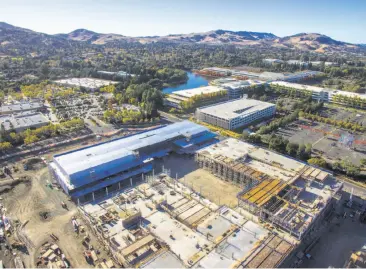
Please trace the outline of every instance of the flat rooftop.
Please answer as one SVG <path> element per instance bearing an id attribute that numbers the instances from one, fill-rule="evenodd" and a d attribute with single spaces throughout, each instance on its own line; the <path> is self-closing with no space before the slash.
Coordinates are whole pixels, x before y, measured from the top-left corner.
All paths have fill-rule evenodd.
<path id="1" fill-rule="evenodd" d="M 213 116 L 224 119 L 229 120 L 239 117 L 243 117 L 248 116 L 262 110 L 266 109 L 270 107 L 275 107 L 275 105 L 270 103 L 260 101 L 252 99 L 236 99 L 238 100 L 229 101 L 210 106 L 199 108 L 199 111 Z"/>
<path id="2" fill-rule="evenodd" d="M 289 181 L 307 166 L 306 164 L 276 153 L 253 145 L 233 138 L 229 138 L 215 144 L 197 151 L 198 154 L 204 155 L 210 158 L 217 159 L 219 156 L 223 156 L 233 161 L 239 162 L 255 170 L 268 175 L 279 178 L 285 181 Z"/>
<path id="3" fill-rule="evenodd" d="M 351 92 L 342 91 L 333 89 L 319 87 L 306 85 L 296 83 L 292 83 L 283 81 L 279 81 L 275 82 L 271 82 L 272 85 L 276 85 L 293 88 L 301 90 L 306 90 L 319 93 L 323 92 L 327 92 L 330 94 L 335 95 L 339 94 L 340 95 L 351 97 L 358 97 L 364 99 L 366 99 L 366 94 L 363 94 Z"/>
<path id="4" fill-rule="evenodd" d="M 25 112 L 23 113 L 0 116 L 0 124 L 3 125 L 6 131 L 14 129 L 16 130 L 21 129 L 26 129 L 41 125 L 46 125 L 50 122 L 49 121 L 42 113 L 35 112 L 29 113 Z"/>
<path id="5" fill-rule="evenodd" d="M 237 268 L 241 263 L 241 261 L 245 260 L 254 250 L 263 244 L 262 241 L 266 237 L 268 236 L 269 232 L 263 228 L 251 221 L 247 221 L 242 227 L 238 229 L 231 235 L 225 240 L 220 243 L 217 248 L 205 257 L 199 262 L 199 266 L 205 268 Z"/>
<path id="6" fill-rule="evenodd" d="M 42 108 L 44 105 L 42 103 L 36 102 L 22 102 L 20 103 L 12 104 L 8 105 L 4 105 L 0 106 L 0 114 L 8 114 L 16 112 L 24 111 L 29 110 L 36 110 Z"/>
<path id="7" fill-rule="evenodd" d="M 92 78 L 66 78 L 68 79 L 63 79 L 54 81 L 55 83 L 64 85 L 73 86 L 86 87 L 84 88 L 96 89 L 105 86 L 113 84 L 117 84 L 119 82 L 109 80 L 105 80 Z"/>
<path id="8" fill-rule="evenodd" d="M 172 92 L 171 96 L 172 95 L 176 95 L 181 96 L 186 98 L 190 98 L 197 95 L 205 94 L 214 93 L 222 91 L 225 91 L 225 89 L 215 86 L 207 86 L 203 87 L 200 87 L 191 89 L 176 91 Z"/>
<path id="9" fill-rule="evenodd" d="M 274 85 L 275 85 L 287 87 L 293 88 L 301 90 L 306 90 L 316 92 L 321 92 L 326 90 L 325 88 L 314 86 L 306 85 L 295 83 L 288 82 L 282 81 L 276 81 L 269 84 Z"/>
<path id="10" fill-rule="evenodd" d="M 238 266 L 260 248 L 265 247 L 265 242 L 271 234 L 268 230 L 247 219 L 238 212 L 226 207 L 219 207 L 173 179 L 166 177 L 156 176 L 161 179 L 150 180 L 135 187 L 126 189 L 113 198 L 81 206 L 87 217 L 92 218 L 98 222 L 102 227 L 101 231 L 119 253 L 131 253 L 130 249 L 138 251 L 137 247 L 142 240 L 155 239 L 165 243 L 169 248 L 145 258 L 139 265 L 143 268 L 179 268 L 197 266 L 205 267 L 226 268 L 233 266 Z M 123 221 L 133 214 L 139 214 L 140 218 L 136 219 L 136 224 L 140 223 L 150 235 L 143 234 L 139 236 L 140 239 L 133 242 L 127 239 L 132 234 L 136 235 L 137 226 L 123 226 Z M 198 219 L 202 217 L 195 230 L 188 224 L 192 218 Z M 111 215 L 115 216 L 113 221 L 100 223 Z M 210 214 L 199 214 L 205 210 L 211 211 Z"/>
<path id="11" fill-rule="evenodd" d="M 166 251 L 150 260 L 141 266 L 140 268 L 184 268 L 184 264 L 171 252 L 170 251 Z"/>
<path id="12" fill-rule="evenodd" d="M 252 80 L 237 80 L 239 81 L 234 81 L 223 83 L 221 86 L 225 88 L 227 87 L 233 89 L 239 89 L 247 87 L 254 85 L 260 85 L 266 83 L 262 81 Z"/>
<path id="13" fill-rule="evenodd" d="M 121 158 L 126 163 L 135 161 L 135 151 L 139 149 L 159 143 L 178 136 L 190 137 L 208 130 L 207 128 L 189 121 L 183 121 L 149 131 L 127 137 L 123 137 L 118 139 L 69 152 L 54 156 L 55 161 L 63 168 L 68 175 L 93 168 Z"/>

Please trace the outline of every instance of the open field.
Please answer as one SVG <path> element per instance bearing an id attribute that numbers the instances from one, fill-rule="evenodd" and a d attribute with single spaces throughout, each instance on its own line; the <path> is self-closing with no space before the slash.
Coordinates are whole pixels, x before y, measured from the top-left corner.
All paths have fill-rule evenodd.
<path id="1" fill-rule="evenodd" d="M 359 165 L 361 159 L 366 158 L 366 144 L 362 143 L 366 141 L 366 134 L 354 134 L 355 142 L 350 148 L 339 142 L 339 138 L 343 135 L 351 134 L 347 131 L 327 124 L 305 120 L 299 120 L 283 128 L 279 129 L 276 134 L 282 136 L 292 142 L 300 144 L 304 144 L 311 143 L 313 148 L 313 154 L 321 156 L 332 162 L 347 159 L 356 165 Z"/>

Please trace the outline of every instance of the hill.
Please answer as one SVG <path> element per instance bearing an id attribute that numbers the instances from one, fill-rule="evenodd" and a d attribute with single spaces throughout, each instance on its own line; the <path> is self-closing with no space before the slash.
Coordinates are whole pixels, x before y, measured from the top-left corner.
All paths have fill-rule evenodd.
<path id="1" fill-rule="evenodd" d="M 28 29 L 23 28 L 14 26 L 0 21 L 0 53 L 7 55 L 25 55 L 40 56 L 45 55 L 51 51 L 54 51 L 60 49 L 77 47 L 77 44 L 67 39 L 58 36 L 50 35 L 33 31 Z"/>
<path id="2" fill-rule="evenodd" d="M 281 46 L 290 48 L 294 48 L 302 50 L 310 50 L 322 53 L 328 51 L 344 51 L 357 49 L 361 49 L 361 46 L 354 44 L 352 44 L 335 40 L 325 35 L 320 34 L 316 33 L 301 33 L 295 35 L 279 38 L 273 40 L 273 46 Z"/>
<path id="3" fill-rule="evenodd" d="M 16 48 L 21 51 L 30 52 L 35 50 L 39 54 L 40 50 L 45 50 L 80 46 L 80 44 L 101 45 L 109 44 L 110 45 L 131 42 L 149 43 L 156 42 L 170 42 L 200 44 L 231 44 L 239 46 L 276 47 L 290 49 L 297 49 L 307 51 L 313 51 L 322 53 L 336 51 L 340 52 L 351 51 L 365 51 L 365 46 L 338 41 L 324 35 L 316 33 L 301 33 L 285 37 L 279 37 L 271 33 L 262 32 L 215 30 L 201 33 L 179 34 L 174 34 L 163 36 L 130 37 L 118 34 L 108 34 L 98 33 L 85 29 L 78 29 L 66 34 L 49 35 L 18 27 L 8 24 L 4 22 L 0 22 L 0 52 L 7 54 L 7 50 Z"/>

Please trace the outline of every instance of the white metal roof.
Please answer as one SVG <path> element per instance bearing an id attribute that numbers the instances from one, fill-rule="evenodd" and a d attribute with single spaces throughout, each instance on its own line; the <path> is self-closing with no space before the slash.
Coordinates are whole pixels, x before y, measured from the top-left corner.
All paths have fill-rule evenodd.
<path id="1" fill-rule="evenodd" d="M 263 110 L 270 107 L 274 107 L 276 105 L 269 103 L 260 101 L 252 99 L 235 99 L 237 100 L 225 102 L 210 106 L 199 108 L 199 111 L 220 118 L 230 120 L 228 119 L 233 119 L 238 117 L 252 114 L 258 111 Z"/>
<path id="2" fill-rule="evenodd" d="M 123 162 L 135 162 L 134 151 L 147 146 L 156 144 L 172 138 L 177 137 L 182 135 L 188 137 L 208 130 L 207 128 L 191 122 L 189 121 L 182 121 L 161 128 L 119 139 L 99 144 L 89 147 L 63 154 L 54 156 L 54 158 L 65 171 L 69 175 L 108 163 L 118 159 L 123 160 Z"/>
<path id="3" fill-rule="evenodd" d="M 200 87 L 191 89 L 176 91 L 172 92 L 172 94 L 182 96 L 188 98 L 190 98 L 197 95 L 204 94 L 214 93 L 216 92 L 225 91 L 225 89 L 215 86 L 207 86 L 203 87 Z"/>

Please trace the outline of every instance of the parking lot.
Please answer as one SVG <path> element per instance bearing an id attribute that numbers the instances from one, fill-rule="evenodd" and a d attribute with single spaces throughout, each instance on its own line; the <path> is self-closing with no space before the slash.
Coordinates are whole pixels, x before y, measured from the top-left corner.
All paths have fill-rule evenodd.
<path id="1" fill-rule="evenodd" d="M 345 121 L 348 120 L 353 123 L 357 123 L 366 126 L 366 112 L 356 111 L 351 109 L 334 107 L 335 106 L 328 106 L 324 108 L 319 112 L 319 116 L 331 118 L 337 120 L 341 120 Z"/>
<path id="2" fill-rule="evenodd" d="M 343 160 L 346 158 L 356 165 L 359 165 L 361 159 L 366 158 L 366 144 L 364 143 L 366 140 L 366 134 L 355 134 L 354 137 L 355 141 L 350 148 L 339 141 L 341 136 L 351 134 L 347 131 L 327 124 L 305 120 L 299 120 L 283 128 L 281 128 L 275 133 L 287 139 L 291 142 L 301 144 L 305 144 L 309 143 L 312 144 L 313 150 L 313 154 L 321 156 L 333 162 Z"/>

